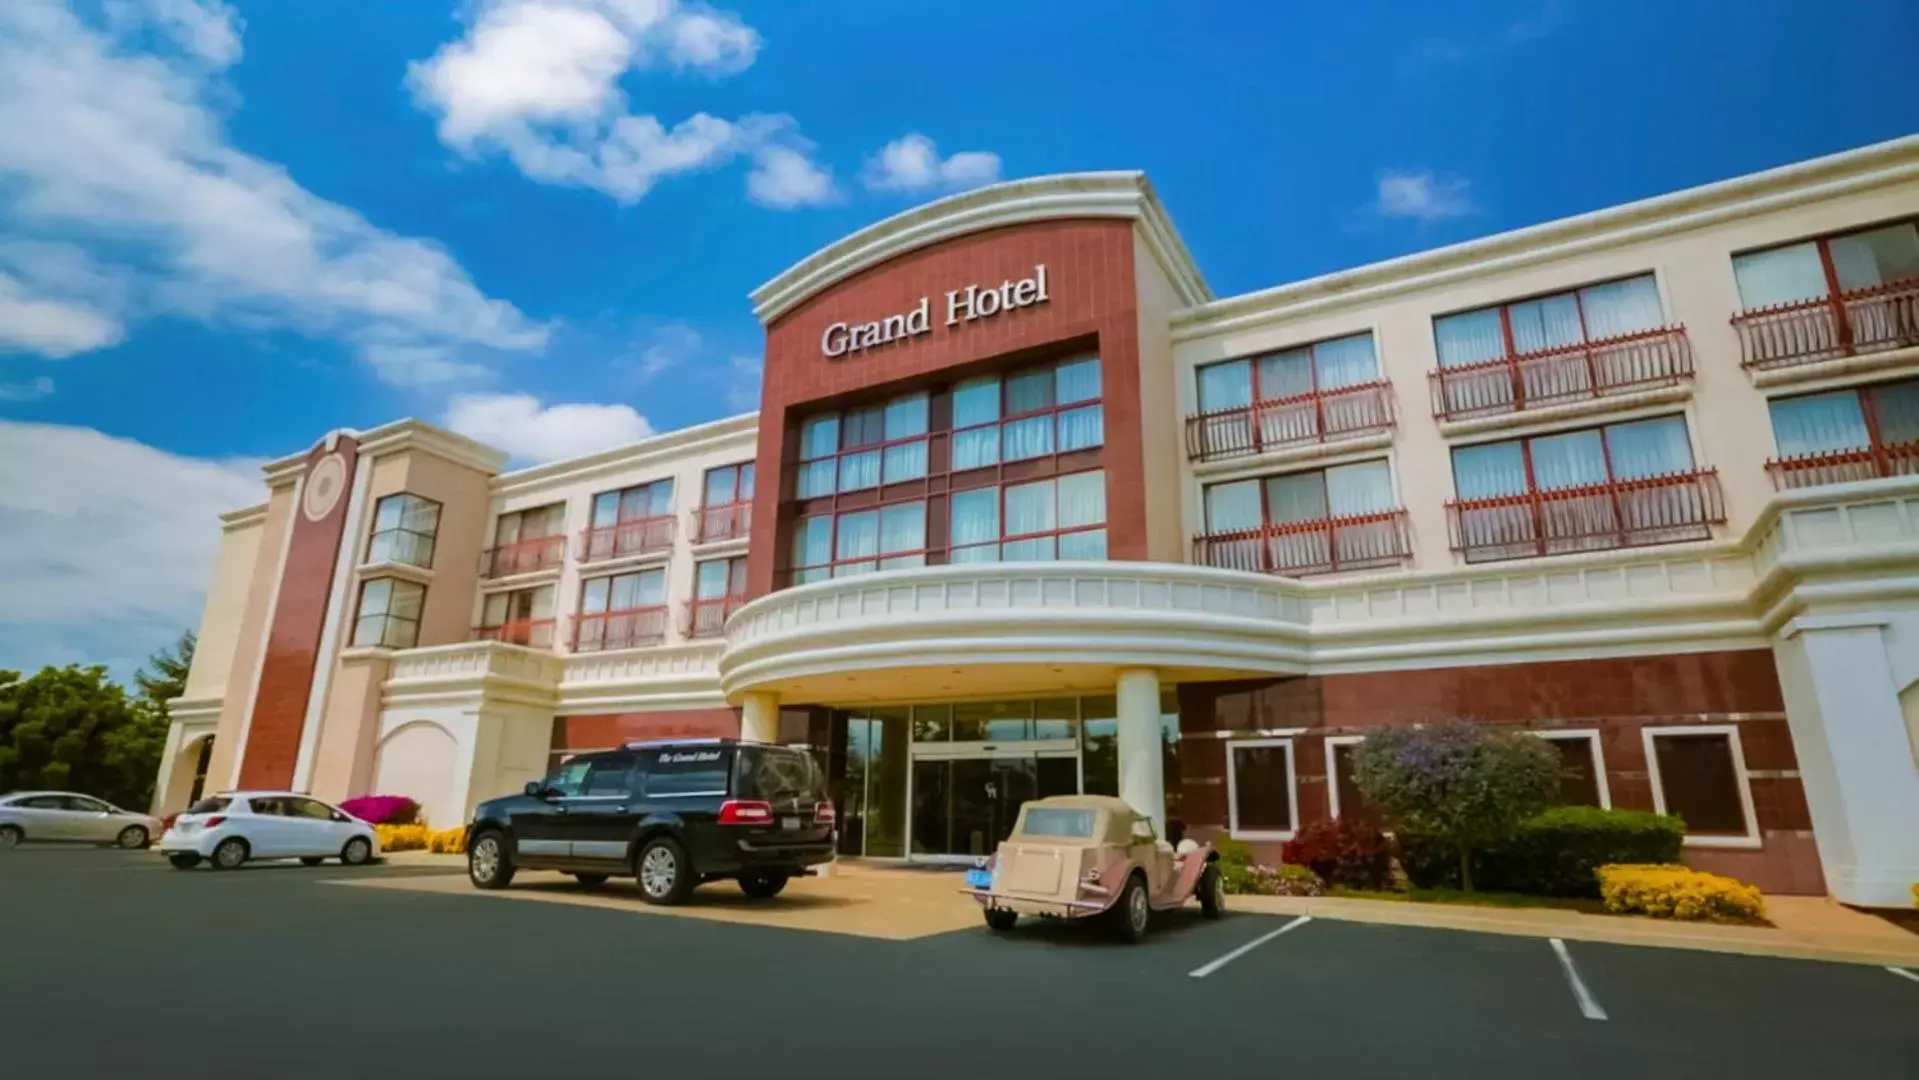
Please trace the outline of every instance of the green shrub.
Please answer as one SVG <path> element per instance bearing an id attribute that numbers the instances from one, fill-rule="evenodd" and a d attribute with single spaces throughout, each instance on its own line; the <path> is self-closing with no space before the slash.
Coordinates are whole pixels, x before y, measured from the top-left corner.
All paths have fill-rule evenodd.
<path id="1" fill-rule="evenodd" d="M 1684 838 L 1684 824 L 1677 818 L 1647 812 L 1570 806 L 1553 808 L 1523 822 L 1511 839 L 1475 853 L 1472 865 L 1475 885 L 1486 889 L 1550 896 L 1598 898 L 1597 868 L 1612 864 L 1661 864 L 1678 862 Z M 1402 832 L 1398 837 L 1400 862 L 1410 881 L 1418 888 L 1450 888 L 1459 886 L 1459 867 L 1453 846 L 1416 832 Z"/>
<path id="2" fill-rule="evenodd" d="M 1233 895 L 1319 896 L 1323 894 L 1324 884 L 1318 875 L 1305 866 L 1283 865 L 1276 868 L 1255 862 L 1252 850 L 1246 843 L 1222 837 L 1213 844 L 1220 857 L 1218 865 L 1226 891 Z"/>

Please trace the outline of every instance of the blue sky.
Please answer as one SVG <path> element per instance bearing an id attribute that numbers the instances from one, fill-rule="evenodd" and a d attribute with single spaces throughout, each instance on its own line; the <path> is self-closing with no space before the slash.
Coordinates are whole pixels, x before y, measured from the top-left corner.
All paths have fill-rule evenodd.
<path id="1" fill-rule="evenodd" d="M 961 6 L 854 0 L 701 6 L 658 0 L 10 0 L 0 6 L 0 534 L 19 547 L 0 577 L 0 667 L 94 659 L 123 668 L 196 620 L 221 508 L 254 501 L 256 461 L 300 449 L 328 429 L 418 415 L 505 445 L 523 462 L 564 455 L 752 407 L 760 342 L 746 292 L 819 246 L 913 203 L 987 180 L 1086 169 L 1145 169 L 1217 294 L 1233 294 L 1919 131 L 1910 59 L 1919 48 L 1919 7 L 1906 0 L 1691 2 L 1551 0 L 1334 4 L 975 0 Z"/>

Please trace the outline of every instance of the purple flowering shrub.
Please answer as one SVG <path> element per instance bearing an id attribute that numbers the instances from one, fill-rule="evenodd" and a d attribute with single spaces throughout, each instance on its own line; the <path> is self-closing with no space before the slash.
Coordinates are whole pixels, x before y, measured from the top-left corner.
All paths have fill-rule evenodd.
<path id="1" fill-rule="evenodd" d="M 342 810 L 373 825 L 407 825 L 417 823 L 420 807 L 415 801 L 404 796 L 390 795 L 368 795 L 347 800 L 340 805 Z"/>

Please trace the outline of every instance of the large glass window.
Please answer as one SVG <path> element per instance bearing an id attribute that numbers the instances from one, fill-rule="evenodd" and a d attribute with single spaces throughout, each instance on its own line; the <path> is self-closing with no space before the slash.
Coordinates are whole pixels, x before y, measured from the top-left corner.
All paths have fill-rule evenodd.
<path id="1" fill-rule="evenodd" d="M 1020 371 L 1004 377 L 991 376 L 965 381 L 954 387 L 952 469 L 959 471 L 1102 446 L 1104 439 L 1100 359 L 1087 357 Z"/>
<path id="2" fill-rule="evenodd" d="M 550 647 L 553 642 L 556 590 L 554 586 L 490 593 L 483 600 L 481 624 L 476 632 L 476 637 L 535 647 Z"/>
<path id="3" fill-rule="evenodd" d="M 1648 274 L 1536 298 L 1439 317 L 1434 320 L 1435 341 L 1441 369 L 1457 368 L 1612 339 L 1660 328 L 1665 320 L 1654 275 Z"/>
<path id="4" fill-rule="evenodd" d="M 1770 410 L 1778 456 L 1770 468 L 1781 487 L 1797 487 L 1919 472 L 1919 380 L 1910 380 L 1771 400 Z"/>
<path id="5" fill-rule="evenodd" d="M 592 521 L 583 558 L 593 560 L 663 549 L 671 546 L 674 534 L 674 484 L 672 478 L 663 478 L 649 483 L 595 495 L 592 506 Z"/>
<path id="6" fill-rule="evenodd" d="M 804 499 L 875 488 L 879 485 L 924 477 L 928 469 L 929 396 L 922 392 L 901 396 L 882 405 L 807 418 L 802 425 L 799 450 L 801 463 L 795 496 Z"/>
<path id="7" fill-rule="evenodd" d="M 487 553 L 484 569 L 486 577 L 498 577 L 552 568 L 562 565 L 565 551 L 565 504 L 553 504 L 501 514 L 496 521 L 494 547 Z"/>
<path id="8" fill-rule="evenodd" d="M 1254 739 L 1228 742 L 1228 774 L 1229 831 L 1234 838 L 1263 839 L 1291 839 L 1298 816 L 1292 740 L 1288 739 Z"/>
<path id="9" fill-rule="evenodd" d="M 642 571 L 588 579 L 583 583 L 580 614 L 576 620 L 574 644 L 577 651 L 625 648 L 656 643 L 664 637 L 666 625 L 666 578 L 664 569 L 648 569 Z"/>
<path id="10" fill-rule="evenodd" d="M 1788 367 L 1874 350 L 1919 345 L 1919 317 L 1915 317 L 1915 302 L 1919 300 L 1919 224 L 1905 221 L 1738 254 L 1732 261 L 1743 310 L 1732 319 L 1741 339 L 1744 365 L 1757 369 Z"/>
<path id="11" fill-rule="evenodd" d="M 1102 469 L 1040 481 L 954 493 L 949 502 L 952 562 L 1099 560 L 1106 558 L 1106 531 L 1105 475 Z"/>
<path id="12" fill-rule="evenodd" d="M 1203 490 L 1207 533 L 1198 540 L 1199 559 L 1209 565 L 1257 572 L 1307 574 L 1389 565 L 1410 556 L 1410 549 L 1388 462 L 1377 460 L 1296 473 L 1210 485 Z"/>
<path id="13" fill-rule="evenodd" d="M 369 563 L 393 562 L 431 569 L 433 563 L 441 506 L 438 502 L 408 493 L 402 493 L 381 498 L 377 503 L 367 557 Z"/>
<path id="14" fill-rule="evenodd" d="M 795 524 L 793 548 L 793 581 L 799 583 L 874 571 L 926 565 L 926 521 L 924 501 L 896 504 L 869 510 L 804 518 Z"/>
<path id="15" fill-rule="evenodd" d="M 1370 332 L 1315 343 L 1255 358 L 1244 358 L 1206 365 L 1198 369 L 1199 403 L 1201 412 L 1208 413 L 1247 406 L 1257 401 L 1276 401 L 1376 382 L 1380 379 L 1373 338 Z"/>
<path id="16" fill-rule="evenodd" d="M 741 502 L 750 502 L 754 493 L 754 481 L 755 465 L 751 462 L 708 469 L 705 475 L 703 490 L 703 505 L 707 507 L 719 507 Z"/>
<path id="17" fill-rule="evenodd" d="M 412 648 L 418 643 L 419 627 L 426 588 L 423 584 L 394 578 L 376 577 L 362 583 L 353 636 L 353 646 L 381 646 L 395 648 Z"/>
<path id="18" fill-rule="evenodd" d="M 1828 298 L 1834 281 L 1841 293 L 1875 288 L 1919 278 L 1919 224 L 1903 222 L 1849 234 L 1795 243 L 1734 256 L 1733 266 L 1742 305 L 1746 310 Z"/>
<path id="19" fill-rule="evenodd" d="M 1657 811 L 1681 817 L 1686 823 L 1688 842 L 1698 844 L 1757 842 L 1758 834 L 1740 748 L 1735 731 L 1722 727 L 1696 728 L 1645 728 Z"/>
<path id="20" fill-rule="evenodd" d="M 1456 448 L 1453 453 L 1456 490 L 1462 501 L 1525 494 L 1531 491 L 1552 492 L 1625 480 L 1689 473 L 1694 466 L 1684 418 L 1673 416 L 1560 434 Z"/>

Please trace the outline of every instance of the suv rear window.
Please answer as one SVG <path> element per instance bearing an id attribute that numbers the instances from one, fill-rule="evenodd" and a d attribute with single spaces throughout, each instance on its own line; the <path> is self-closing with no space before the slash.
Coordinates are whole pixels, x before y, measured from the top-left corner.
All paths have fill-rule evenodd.
<path id="1" fill-rule="evenodd" d="M 662 748 L 645 760 L 645 797 L 660 798 L 707 796 L 724 797 L 727 793 L 727 780 L 730 764 L 728 751 L 721 746 L 683 746 Z"/>
<path id="2" fill-rule="evenodd" d="M 763 801 L 777 805 L 808 806 L 829 800 L 824 773 L 811 755 L 801 750 L 768 746 L 742 746 L 738 752 L 734 798 Z"/>
<path id="3" fill-rule="evenodd" d="M 200 800 L 188 808 L 187 813 L 194 814 L 201 814 L 216 813 L 226 810 L 231 804 L 231 799 L 226 797 L 208 797 Z"/>

